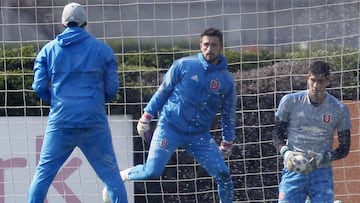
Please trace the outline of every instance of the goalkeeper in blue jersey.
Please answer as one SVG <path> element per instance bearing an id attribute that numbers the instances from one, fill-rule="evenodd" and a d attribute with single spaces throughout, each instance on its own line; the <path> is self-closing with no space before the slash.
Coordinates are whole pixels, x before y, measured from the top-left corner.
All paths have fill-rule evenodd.
<path id="1" fill-rule="evenodd" d="M 50 104 L 50 110 L 47 127 L 44 138 L 39 161 L 29 191 L 28 203 L 40 203 L 44 202 L 48 189 L 60 168 L 73 151 L 75 147 L 79 147 L 99 177 L 109 189 L 110 196 L 113 203 L 127 203 L 127 196 L 124 184 L 120 176 L 105 109 L 105 103 L 110 101 L 117 95 L 119 83 L 117 71 L 118 66 L 112 49 L 100 41 L 91 36 L 85 29 L 87 22 L 86 8 L 76 3 L 69 3 L 64 8 L 62 15 L 62 23 L 65 28 L 56 38 L 44 46 L 36 57 L 34 65 L 34 81 L 32 86 L 36 94 L 46 102 Z"/>
<path id="2" fill-rule="evenodd" d="M 144 113 L 138 123 L 137 128 L 139 134 L 149 141 L 152 138 L 148 156 L 145 164 L 140 164 L 120 172 L 124 181 L 129 180 L 143 180 L 157 178 L 162 174 L 167 163 L 176 149 L 180 147 L 186 150 L 210 175 L 214 177 L 217 183 L 219 197 L 222 203 L 232 203 L 233 197 L 233 184 L 229 169 L 224 160 L 224 155 L 229 155 L 235 136 L 236 112 L 236 89 L 234 85 L 234 77 L 228 69 L 227 61 L 221 53 L 223 46 L 223 39 L 222 32 L 217 29 L 211 28 L 207 28 L 201 35 L 201 41 L 200 43 L 201 53 L 191 56 L 182 58 L 175 61 L 165 75 L 162 83 L 145 108 Z M 222 141 L 219 147 L 212 137 L 210 133 L 211 124 L 218 112 L 222 114 Z M 150 131 L 150 120 L 159 113 L 157 126 L 152 137 Z M 104 188 L 104 196 L 106 196 L 106 188 Z"/>
<path id="3" fill-rule="evenodd" d="M 284 167 L 279 188 L 279 203 L 305 203 L 307 195 L 313 203 L 332 203 L 334 200 L 334 189 L 333 180 L 332 161 L 343 158 L 349 153 L 350 147 L 350 133 L 351 123 L 349 113 L 347 106 L 331 95 L 327 93 L 326 88 L 329 84 L 330 80 L 330 66 L 326 63 L 322 61 L 315 61 L 310 64 L 307 77 L 308 90 L 302 91 L 286 95 L 280 101 L 276 114 L 276 132 L 274 135 L 274 144 L 278 149 L 284 160 Z M 335 131 L 338 135 L 339 146 L 333 151 L 333 144 Z"/>

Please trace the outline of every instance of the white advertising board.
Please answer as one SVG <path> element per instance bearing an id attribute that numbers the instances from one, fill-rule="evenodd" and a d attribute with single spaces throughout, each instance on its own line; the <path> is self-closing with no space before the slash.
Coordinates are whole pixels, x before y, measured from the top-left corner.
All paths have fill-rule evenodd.
<path id="1" fill-rule="evenodd" d="M 28 188 L 34 174 L 42 143 L 42 139 L 45 132 L 47 117 L 0 117 L 0 203 L 23 203 L 27 201 Z M 60 170 L 49 189 L 47 197 L 47 203 L 54 203 L 65 202 L 72 203 L 97 203 L 102 202 L 101 193 L 104 185 L 97 176 L 80 150 L 77 147 Z M 133 165 L 133 153 L 132 124 L 130 116 L 109 116 L 109 122 L 112 134 L 113 142 L 119 166 L 121 170 Z M 129 194 L 133 194 L 133 184 L 127 181 L 126 186 L 129 203 L 134 203 Z"/>

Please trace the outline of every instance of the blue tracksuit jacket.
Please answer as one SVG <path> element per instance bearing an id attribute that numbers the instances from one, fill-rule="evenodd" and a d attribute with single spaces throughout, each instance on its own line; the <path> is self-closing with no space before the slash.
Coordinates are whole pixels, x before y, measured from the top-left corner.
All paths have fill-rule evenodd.
<path id="1" fill-rule="evenodd" d="M 236 118 L 235 120 L 236 96 L 236 90 L 233 76 L 228 70 L 227 61 L 222 55 L 217 65 L 208 63 L 203 57 L 202 53 L 179 59 L 175 61 L 165 75 L 162 83 L 143 111 L 155 116 L 160 111 L 158 125 L 154 132 L 153 138 L 151 142 L 147 159 L 145 164 L 139 164 L 131 168 L 128 173 L 129 180 L 144 180 L 160 176 L 176 148 L 181 147 L 187 151 L 216 181 L 220 200 L 224 203 L 231 203 L 233 199 L 233 184 L 229 169 L 226 164 L 222 155 L 218 149 L 218 145 L 212 137 L 209 131 L 217 113 L 220 112 L 222 120 L 222 139 L 229 141 L 234 141 Z"/>
<path id="2" fill-rule="evenodd" d="M 222 116 L 223 139 L 229 141 L 233 141 L 235 134 L 236 116 L 235 112 L 236 106 L 236 89 L 234 83 L 234 76 L 229 72 L 227 62 L 225 57 L 221 56 L 218 64 L 210 64 L 204 59 L 201 53 L 179 59 L 174 62 L 164 77 L 163 82 L 146 107 L 144 111 L 152 115 L 156 115 L 160 110 L 159 123 L 171 125 L 179 131 L 188 134 L 197 134 L 209 131 L 216 115 L 219 111 Z"/>
<path id="3" fill-rule="evenodd" d="M 95 38 L 91 37 L 89 33 L 82 28 L 76 27 L 71 27 L 66 29 L 52 41 L 43 47 L 36 58 L 34 68 L 34 81 L 32 86 L 36 94 L 46 102 L 51 104 L 48 124 L 58 127 L 90 127 L 103 126 L 107 121 L 104 104 L 114 98 L 118 90 L 119 83 L 117 71 L 117 63 L 111 48 Z M 72 48 L 65 51 L 61 48 L 71 46 Z M 80 47 L 75 45 L 82 42 Z M 78 82 L 80 80 L 89 82 Z"/>
<path id="4" fill-rule="evenodd" d="M 39 161 L 31 184 L 29 188 L 28 203 L 44 202 L 48 190 L 58 171 L 76 147 L 80 148 L 98 176 L 105 184 L 109 192 L 110 197 L 114 203 L 128 203 L 124 184 L 120 177 L 118 165 L 113 147 L 111 134 L 107 119 L 105 108 L 105 103 L 114 98 L 118 90 L 119 82 L 117 71 L 117 64 L 112 49 L 86 32 L 82 27 L 68 27 L 52 41 L 43 47 L 36 58 L 34 66 L 34 81 L 32 86 L 36 94 L 51 106 Z"/>

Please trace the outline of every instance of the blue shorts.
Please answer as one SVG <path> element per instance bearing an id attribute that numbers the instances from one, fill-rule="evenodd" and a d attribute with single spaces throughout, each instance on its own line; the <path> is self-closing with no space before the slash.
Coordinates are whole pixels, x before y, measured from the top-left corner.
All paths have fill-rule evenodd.
<path id="1" fill-rule="evenodd" d="M 279 203 L 304 203 L 309 196 L 311 202 L 322 203 L 330 203 L 334 202 L 334 191 L 333 176 L 333 172 L 331 167 L 328 168 L 316 169 L 309 174 L 305 175 L 289 171 L 285 167 L 283 170 L 281 180 L 279 187 Z"/>

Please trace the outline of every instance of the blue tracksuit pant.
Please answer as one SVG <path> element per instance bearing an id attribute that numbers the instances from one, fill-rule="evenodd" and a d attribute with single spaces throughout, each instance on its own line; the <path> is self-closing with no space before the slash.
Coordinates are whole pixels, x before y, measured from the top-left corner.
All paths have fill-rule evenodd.
<path id="1" fill-rule="evenodd" d="M 225 163 L 223 156 L 218 149 L 218 146 L 209 132 L 207 132 L 195 135 L 187 135 L 180 132 L 168 125 L 158 125 L 154 133 L 151 143 L 146 163 L 144 164 L 137 165 L 130 169 L 128 176 L 129 180 L 145 180 L 153 178 L 158 178 L 163 172 L 174 151 L 179 147 L 184 149 L 207 171 L 210 176 L 214 177 L 217 183 L 218 193 L 222 203 L 232 203 L 233 197 L 233 184 L 229 170 L 229 169 Z"/>
<path id="2" fill-rule="evenodd" d="M 112 143 L 112 139 L 110 134 L 110 130 L 107 126 L 103 128 L 60 128 L 62 129 L 48 127 L 44 138 L 39 161 L 34 177 L 30 186 L 28 198 L 28 203 L 43 203 L 49 188 L 58 171 L 71 154 L 75 147 L 79 147 L 95 171 L 96 173 L 105 184 L 114 203 L 127 203 L 127 196 L 124 184 L 120 177 L 119 170 Z"/>

